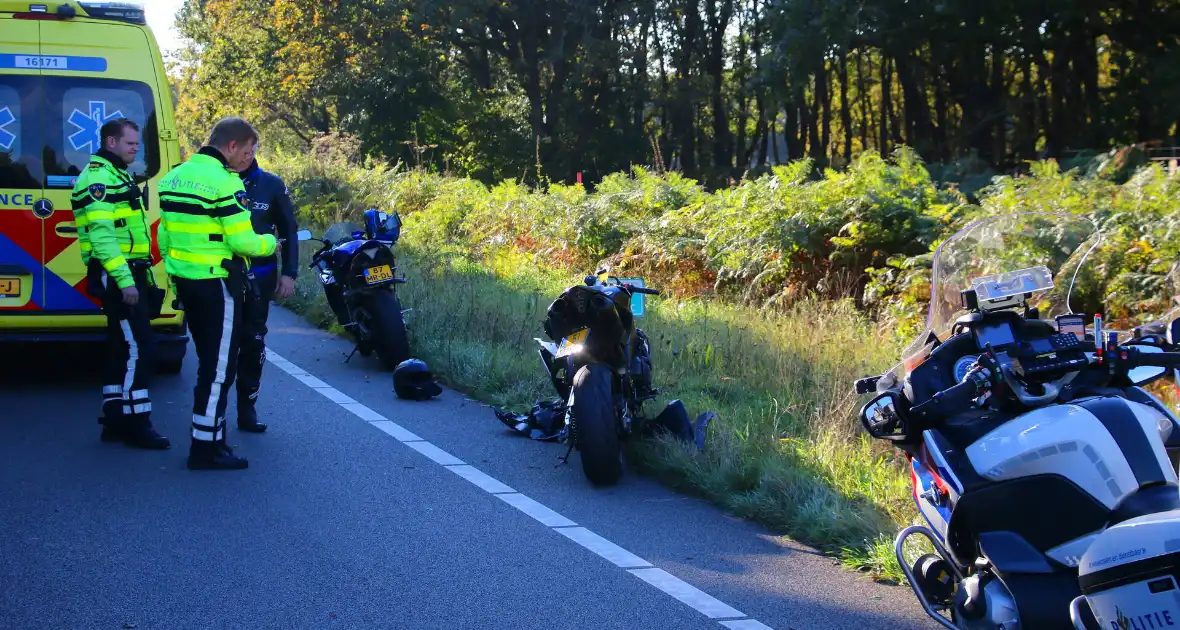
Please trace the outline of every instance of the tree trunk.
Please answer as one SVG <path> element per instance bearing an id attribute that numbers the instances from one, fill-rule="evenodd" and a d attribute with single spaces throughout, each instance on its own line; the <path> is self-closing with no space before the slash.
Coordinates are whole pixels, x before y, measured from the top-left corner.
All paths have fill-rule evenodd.
<path id="1" fill-rule="evenodd" d="M 733 169 L 731 149 L 733 142 L 730 137 L 729 122 L 724 95 L 724 41 L 725 31 L 732 17 L 734 0 L 722 0 L 718 11 L 715 0 L 705 0 L 709 44 L 706 61 L 706 70 L 711 80 L 711 104 L 713 123 L 713 144 L 714 166 L 718 173 L 728 173 Z"/>
<path id="2" fill-rule="evenodd" d="M 843 156 L 845 164 L 851 163 L 853 129 L 851 112 L 849 106 L 848 92 L 849 86 L 847 67 L 848 62 L 846 53 L 842 53 L 838 60 L 838 67 L 841 97 L 840 110 L 844 141 Z"/>
<path id="3" fill-rule="evenodd" d="M 999 168 L 1007 165 L 1007 145 L 1006 132 L 1007 114 L 1004 99 L 1007 89 L 1005 79 L 1005 57 L 1002 51 L 997 49 L 994 53 L 992 61 L 992 71 L 990 91 L 990 104 L 988 117 L 991 122 L 988 126 L 991 131 L 993 142 L 992 152 L 993 156 L 992 160 Z"/>
<path id="4" fill-rule="evenodd" d="M 828 157 L 829 153 L 831 130 L 831 103 L 830 74 L 827 70 L 826 63 L 822 59 L 816 77 L 816 99 L 822 110 L 820 150 L 823 160 L 822 166 L 827 167 L 829 163 Z"/>
<path id="5" fill-rule="evenodd" d="M 880 109 L 881 113 L 880 134 L 880 153 L 885 156 L 890 150 L 890 129 L 891 93 L 892 89 L 890 59 L 882 53 L 880 66 L 881 88 L 881 104 Z"/>
<path id="6" fill-rule="evenodd" d="M 857 99 L 860 105 L 861 116 L 860 127 L 861 150 L 866 152 L 869 148 L 869 130 L 872 125 L 872 120 L 869 113 L 869 98 L 865 78 L 864 55 L 862 50 L 857 49 L 857 72 L 858 92 Z"/>

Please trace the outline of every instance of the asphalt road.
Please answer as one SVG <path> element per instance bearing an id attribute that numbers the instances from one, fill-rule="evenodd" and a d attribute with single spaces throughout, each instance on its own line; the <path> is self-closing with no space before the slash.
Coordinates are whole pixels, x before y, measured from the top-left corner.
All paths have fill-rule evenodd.
<path id="1" fill-rule="evenodd" d="M 272 429 L 261 436 L 230 431 L 230 443 L 251 460 L 246 471 L 189 471 L 184 466 L 196 363 L 192 349 L 180 376 L 159 377 L 151 389 L 156 427 L 174 441 L 170 452 L 145 452 L 98 442 L 99 390 L 93 355 L 48 344 L 0 350 L 0 629 L 387 628 L 422 629 L 709 628 L 803 630 L 936 628 L 921 612 L 908 588 L 882 586 L 833 566 L 833 561 L 630 472 L 617 487 L 601 490 L 587 485 L 574 454 L 569 466 L 553 467 L 565 446 L 536 442 L 509 432 L 489 409 L 450 390 L 429 403 L 402 402 L 392 394 L 390 376 L 359 355 L 344 363 L 350 344 L 310 327 L 290 312 L 274 308 L 267 345 L 275 354 L 265 368 L 260 414 Z"/>

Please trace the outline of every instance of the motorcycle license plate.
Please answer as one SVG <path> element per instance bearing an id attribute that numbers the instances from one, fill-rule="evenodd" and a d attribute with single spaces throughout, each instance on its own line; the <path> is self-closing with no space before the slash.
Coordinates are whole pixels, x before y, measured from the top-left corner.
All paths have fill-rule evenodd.
<path id="1" fill-rule="evenodd" d="M 1175 579 L 1169 576 L 1158 578 L 1114 588 L 1088 597 L 1091 608 L 1103 628 L 1163 628 L 1180 625 L 1180 604 L 1176 603 L 1179 596 Z"/>
<path id="2" fill-rule="evenodd" d="M 391 269 L 389 265 L 381 265 L 379 266 L 365 269 L 364 273 L 367 284 L 372 284 L 392 279 L 393 277 Z"/>
<path id="3" fill-rule="evenodd" d="M 579 351 L 587 338 L 589 333 L 588 327 L 572 333 L 562 340 L 555 358 L 560 358 Z"/>

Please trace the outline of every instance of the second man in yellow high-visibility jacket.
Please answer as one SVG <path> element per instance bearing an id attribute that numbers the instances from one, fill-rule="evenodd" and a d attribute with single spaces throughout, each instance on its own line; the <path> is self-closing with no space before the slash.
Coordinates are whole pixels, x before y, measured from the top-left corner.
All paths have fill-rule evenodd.
<path id="1" fill-rule="evenodd" d="M 250 212 L 244 205 L 247 193 L 237 172 L 252 162 L 259 135 L 246 120 L 227 117 L 216 124 L 204 148 L 164 177 L 160 185 L 161 224 L 158 233 L 160 251 L 187 318 L 199 363 L 192 418 L 192 438 L 187 466 L 191 469 L 246 469 L 247 459 L 236 456 L 226 442 L 225 410 L 237 367 L 242 319 L 242 307 L 247 287 L 247 258 L 272 255 L 277 245 L 274 235 L 258 235 L 253 231 Z"/>
<path id="2" fill-rule="evenodd" d="M 150 321 L 163 298 L 151 279 L 150 231 L 144 213 L 143 194 L 127 170 L 139 151 L 141 139 L 139 126 L 131 120 L 120 118 L 105 123 L 100 130 L 101 147 L 78 176 L 72 195 L 72 205 L 82 258 L 87 267 L 88 293 L 99 298 L 107 321 L 107 348 L 102 373 L 102 441 L 122 441 L 129 445 L 149 449 L 166 449 L 170 447 L 169 439 L 156 433 L 150 421 L 152 406 L 148 388 L 154 368 L 155 343 Z"/>

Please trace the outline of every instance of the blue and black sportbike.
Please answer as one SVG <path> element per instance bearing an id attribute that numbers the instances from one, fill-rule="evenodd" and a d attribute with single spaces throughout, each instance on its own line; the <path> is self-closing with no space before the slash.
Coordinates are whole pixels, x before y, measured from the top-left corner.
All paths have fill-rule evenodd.
<path id="1" fill-rule="evenodd" d="M 330 227 L 320 239 L 324 246 L 314 254 L 309 268 L 316 270 L 328 302 L 339 324 L 349 332 L 356 344 L 354 352 L 368 357 L 375 351 L 383 369 L 391 370 L 410 357 L 403 310 L 395 289 L 396 285 L 406 282 L 405 277 L 396 277 L 396 260 L 391 248 L 399 240 L 402 223 L 397 212 L 387 213 L 371 208 L 363 212 L 365 226 L 359 226 L 351 222 L 341 222 Z M 298 233 L 300 241 L 313 240 L 312 233 L 306 229 Z"/>

